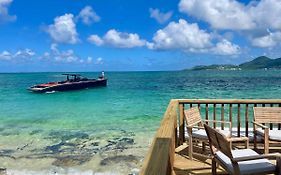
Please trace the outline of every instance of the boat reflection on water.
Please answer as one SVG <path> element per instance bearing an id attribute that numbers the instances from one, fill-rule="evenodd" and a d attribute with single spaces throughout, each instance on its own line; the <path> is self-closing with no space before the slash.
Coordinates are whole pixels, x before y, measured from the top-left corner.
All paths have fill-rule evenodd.
<path id="1" fill-rule="evenodd" d="M 46 92 L 63 91 L 76 90 L 94 87 L 105 86 L 107 86 L 107 79 L 104 74 L 104 72 L 101 73 L 103 74 L 96 79 L 91 79 L 84 77 L 83 77 L 79 74 L 61 74 L 67 76 L 65 81 L 54 82 L 50 82 L 42 84 L 40 84 L 32 86 L 29 88 L 27 89 L 33 92 L 43 93 Z"/>

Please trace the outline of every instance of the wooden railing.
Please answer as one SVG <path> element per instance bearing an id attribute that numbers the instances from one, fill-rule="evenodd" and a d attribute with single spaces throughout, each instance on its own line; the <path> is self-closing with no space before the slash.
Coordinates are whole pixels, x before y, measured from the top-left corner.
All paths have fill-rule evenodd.
<path id="1" fill-rule="evenodd" d="M 267 106 L 271 107 L 276 106 L 281 107 L 281 99 L 178 99 L 176 100 L 171 100 L 162 120 L 160 127 L 155 136 L 152 144 L 143 164 L 140 174 L 143 175 L 169 175 L 173 174 L 173 167 L 174 149 L 185 142 L 185 129 L 184 110 L 197 106 L 200 109 L 201 117 L 207 119 L 228 121 L 232 122 L 232 126 L 237 136 L 248 136 L 252 127 L 253 113 L 253 107 L 259 106 L 263 107 Z M 213 127 L 219 127 L 224 129 L 224 124 L 219 125 L 214 124 Z M 281 129 L 281 125 L 277 125 L 278 129 Z M 270 125 L 270 129 L 272 129 L 274 125 Z"/>
<path id="2" fill-rule="evenodd" d="M 177 137 L 177 115 L 178 101 L 176 100 L 171 100 L 162 120 L 160 127 L 157 132 L 155 136 L 149 151 L 144 161 L 142 169 L 140 173 L 142 175 L 171 175 L 173 170 L 173 166 L 175 147 L 175 143 L 177 143 L 176 139 Z"/>
<path id="3" fill-rule="evenodd" d="M 249 136 L 249 131 L 252 127 L 253 115 L 253 107 L 259 106 L 263 107 L 268 106 L 272 107 L 275 106 L 281 106 L 281 99 L 179 99 L 180 116 L 179 131 L 179 143 L 177 144 L 182 144 L 185 140 L 184 124 L 185 124 L 183 111 L 188 108 L 196 106 L 200 108 L 201 116 L 207 119 L 219 120 L 232 122 L 233 129 L 238 137 L 241 136 Z M 222 129 L 224 129 L 224 125 L 222 123 L 219 127 Z M 212 127 L 218 127 L 215 123 Z M 281 127 L 279 124 L 277 129 L 280 129 Z M 270 128 L 272 129 L 273 127 L 271 124 Z"/>

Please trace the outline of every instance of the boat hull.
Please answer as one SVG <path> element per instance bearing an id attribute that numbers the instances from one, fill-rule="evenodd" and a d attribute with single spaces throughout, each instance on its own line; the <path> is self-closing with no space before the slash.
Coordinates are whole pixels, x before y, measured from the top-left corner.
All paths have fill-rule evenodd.
<path id="1" fill-rule="evenodd" d="M 107 86 L 107 79 L 100 79 L 96 80 L 81 81 L 75 82 L 68 82 L 60 84 L 59 83 L 54 85 L 42 88 L 37 88 L 39 87 L 34 86 L 28 89 L 34 92 L 42 93 L 46 92 L 59 91 L 65 91 L 76 90 L 88 88 L 97 87 L 101 86 L 99 87 Z"/>

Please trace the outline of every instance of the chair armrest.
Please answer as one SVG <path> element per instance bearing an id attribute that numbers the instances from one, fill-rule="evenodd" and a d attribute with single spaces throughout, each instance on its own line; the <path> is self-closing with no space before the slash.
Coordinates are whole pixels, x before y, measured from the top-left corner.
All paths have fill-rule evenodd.
<path id="1" fill-rule="evenodd" d="M 274 158 L 276 159 L 281 158 L 281 154 L 279 153 L 272 153 L 270 154 L 266 154 L 260 155 L 250 156 L 235 158 L 232 159 L 232 161 L 237 162 L 252 160 L 262 159 L 266 158 L 269 159 Z"/>
<path id="2" fill-rule="evenodd" d="M 204 127 L 200 126 L 194 126 L 191 128 L 204 129 L 206 129 Z"/>
<path id="3" fill-rule="evenodd" d="M 232 136 L 232 122 L 228 121 L 212 120 L 207 120 L 203 119 L 202 121 L 206 122 L 219 123 L 225 123 L 229 125 L 230 136 L 231 134 Z"/>
<path id="4" fill-rule="evenodd" d="M 227 138 L 227 141 L 232 142 L 238 142 L 245 141 L 249 141 L 249 138 L 247 137 L 229 137 L 231 138 Z"/>
<path id="5" fill-rule="evenodd" d="M 268 129 L 268 127 L 262 124 L 258 123 L 254 121 L 252 123 L 255 125 L 260 127 L 264 129 Z"/>
<path id="6" fill-rule="evenodd" d="M 202 119 L 202 121 L 206 122 L 219 123 L 226 123 L 230 125 L 231 125 L 231 122 L 227 121 L 213 120 L 208 120 Z"/>
<path id="7" fill-rule="evenodd" d="M 198 121 L 190 125 L 187 125 L 187 128 L 193 128 L 198 126 L 195 126 L 201 122 L 202 121 Z"/>

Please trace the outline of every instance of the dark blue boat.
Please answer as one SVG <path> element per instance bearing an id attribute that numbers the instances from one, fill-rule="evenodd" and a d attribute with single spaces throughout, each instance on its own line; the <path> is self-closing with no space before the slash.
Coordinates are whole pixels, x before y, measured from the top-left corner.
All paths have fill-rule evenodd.
<path id="1" fill-rule="evenodd" d="M 56 82 L 52 82 L 41 84 L 36 85 L 32 86 L 29 88 L 28 89 L 33 92 L 44 93 L 44 92 L 61 91 L 77 90 L 82 89 L 96 87 L 103 86 L 107 86 L 107 77 L 106 79 L 103 72 L 102 75 L 96 79 L 89 79 L 78 74 L 62 74 L 67 76 L 67 79 L 64 81 Z"/>

